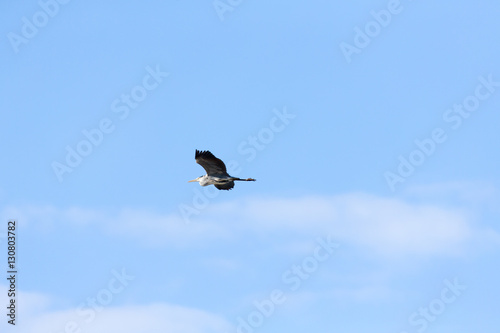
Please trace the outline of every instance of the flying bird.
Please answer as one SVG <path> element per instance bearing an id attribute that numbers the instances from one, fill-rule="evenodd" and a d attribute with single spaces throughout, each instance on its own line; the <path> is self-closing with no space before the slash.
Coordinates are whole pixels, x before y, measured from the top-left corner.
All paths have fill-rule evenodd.
<path id="1" fill-rule="evenodd" d="M 251 178 L 242 179 L 237 177 L 233 177 L 228 174 L 224 162 L 216 157 L 209 151 L 202 151 L 196 150 L 195 155 L 196 163 L 200 164 L 205 170 L 208 173 L 195 179 L 188 181 L 193 182 L 197 181 L 202 186 L 214 185 L 217 189 L 222 190 L 231 190 L 234 186 L 234 181 L 255 181 L 255 179 Z"/>

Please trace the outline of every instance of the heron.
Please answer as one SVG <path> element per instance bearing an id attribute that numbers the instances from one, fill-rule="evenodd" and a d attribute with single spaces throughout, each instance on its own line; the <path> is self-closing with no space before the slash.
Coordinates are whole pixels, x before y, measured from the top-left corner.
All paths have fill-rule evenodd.
<path id="1" fill-rule="evenodd" d="M 254 181 L 257 179 L 250 178 L 242 179 L 237 177 L 233 177 L 228 174 L 224 162 L 216 157 L 209 151 L 203 151 L 195 150 L 195 161 L 203 167 L 207 173 L 207 174 L 187 182 L 198 182 L 202 186 L 214 185 L 217 189 L 222 190 L 230 190 L 235 186 L 234 181 Z"/>

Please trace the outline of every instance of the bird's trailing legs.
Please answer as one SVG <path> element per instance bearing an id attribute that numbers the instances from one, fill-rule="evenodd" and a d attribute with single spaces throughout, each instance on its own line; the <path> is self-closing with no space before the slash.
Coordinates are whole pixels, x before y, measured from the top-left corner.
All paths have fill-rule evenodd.
<path id="1" fill-rule="evenodd" d="M 231 180 L 234 181 L 256 181 L 256 179 L 250 178 L 243 179 L 235 177 L 232 177 Z"/>

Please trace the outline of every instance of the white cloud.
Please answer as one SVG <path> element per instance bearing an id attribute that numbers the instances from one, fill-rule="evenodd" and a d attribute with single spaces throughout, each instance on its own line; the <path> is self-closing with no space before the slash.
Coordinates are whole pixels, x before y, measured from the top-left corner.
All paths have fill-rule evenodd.
<path id="1" fill-rule="evenodd" d="M 80 328 L 81 330 L 96 333 L 118 332 L 122 333 L 151 332 L 170 332 L 201 333 L 229 332 L 231 328 L 230 324 L 218 317 L 203 311 L 161 303 L 142 306 L 129 306 L 110 308 L 106 308 L 96 315 L 94 320 L 87 322 L 82 318 L 78 318 L 76 309 L 47 313 L 30 319 L 29 322 L 21 332 L 25 333 L 52 332 L 64 332 L 66 325 Z"/>
<path id="2" fill-rule="evenodd" d="M 42 232 L 49 232 L 58 226 L 75 227 L 82 228 L 86 227 L 99 228 L 108 234 L 134 238 L 149 246 L 191 246 L 213 240 L 229 237 L 230 232 L 218 223 L 200 223 L 188 225 L 176 214 L 160 214 L 145 210 L 125 208 L 117 212 L 101 211 L 76 207 L 71 207 L 64 209 L 58 209 L 53 206 L 39 206 L 28 205 L 17 207 L 11 206 L 5 207 L 1 213 L 3 220 L 10 218 L 16 218 L 20 226 L 28 226 Z"/>
<path id="3" fill-rule="evenodd" d="M 105 307 L 101 310 L 94 312 L 95 316 L 89 316 L 76 308 L 64 310 L 47 310 L 53 301 L 49 296 L 37 293 L 20 292 L 18 296 L 18 316 L 15 327 L 3 321 L 0 326 L 4 332 L 14 331 L 18 333 L 28 333 L 51 332 L 57 333 L 68 332 L 91 332 L 95 333 L 116 332 L 120 333 L 153 332 L 220 333 L 235 331 L 225 319 L 218 316 L 201 310 L 162 303 L 115 307 Z M 6 285 L 0 285 L 0 291 L 6 292 Z M 92 310 L 88 307 L 86 311 Z"/>
<path id="4" fill-rule="evenodd" d="M 370 302 L 376 302 L 378 303 L 382 300 L 387 300 L 396 298 L 398 296 L 395 290 L 387 286 L 383 285 L 375 285 L 373 284 L 368 286 L 362 286 L 358 288 L 335 288 L 323 296 L 350 302 L 354 301 L 363 303 Z"/>
<path id="5" fill-rule="evenodd" d="M 460 254 L 471 241 L 497 242 L 500 238 L 497 231 L 479 227 L 468 212 L 461 208 L 453 208 L 425 203 L 414 203 L 401 199 L 381 197 L 360 193 L 332 196 L 313 196 L 298 198 L 253 198 L 210 205 L 187 225 L 179 214 L 161 214 L 150 211 L 133 209 L 124 209 L 118 212 L 100 212 L 74 207 L 64 210 L 58 210 L 52 207 L 31 207 L 5 210 L 3 215 L 13 215 L 17 211 L 27 222 L 41 220 L 46 223 L 64 223 L 81 227 L 91 225 L 117 237 L 133 238 L 149 246 L 195 246 L 228 239 L 236 239 L 244 237 L 286 233 L 294 235 L 310 235 L 312 240 L 315 236 L 328 234 L 340 242 L 358 246 L 370 253 L 374 252 L 386 256 L 450 254 Z M 276 242 L 273 246 L 286 249 L 292 245 Z M 294 243 L 298 239 L 288 239 Z"/>
<path id="6" fill-rule="evenodd" d="M 16 291 L 15 294 L 17 302 L 16 307 L 18 308 L 16 313 L 22 312 L 23 316 L 30 317 L 41 309 L 49 306 L 51 302 L 50 298 L 46 295 L 40 293 L 34 292 Z M 9 285 L 0 284 L 0 292 L 2 303 L 6 304 L 11 298 L 7 296 L 8 294 Z M 23 300 L 20 303 L 19 300 Z M 2 324 L 4 321 L 2 319 Z"/>
<path id="7" fill-rule="evenodd" d="M 494 203 L 498 204 L 499 197 L 498 192 L 492 184 L 479 182 L 463 182 L 455 181 L 453 182 L 437 183 L 421 185 L 416 185 L 406 188 L 404 192 L 407 196 L 412 196 L 430 198 L 434 200 L 453 199 L 461 202 L 459 203 L 474 204 L 480 203 L 483 204 L 490 204 Z"/>
<path id="8" fill-rule="evenodd" d="M 348 240 L 368 247 L 374 250 L 388 254 L 394 255 L 412 253 L 421 254 L 452 253 L 457 251 L 473 234 L 466 217 L 462 212 L 428 205 L 412 205 L 396 199 L 389 199 L 366 196 L 353 195 L 342 198 L 340 205 L 344 207 L 344 219 L 335 220 L 339 225 L 339 233 Z M 348 222 L 347 226 L 341 222 Z"/>
<path id="9" fill-rule="evenodd" d="M 249 202 L 239 219 L 247 222 L 246 228 L 252 228 L 257 232 L 267 232 L 271 229 L 292 229 L 298 232 L 318 233 L 329 234 L 340 241 L 362 246 L 386 255 L 423 254 L 450 254 L 459 252 L 463 245 L 472 238 L 478 236 L 478 230 L 474 230 L 468 215 L 459 209 L 452 209 L 424 204 L 413 204 L 397 199 L 382 198 L 364 194 L 348 194 L 330 197 L 292 199 L 265 200 L 257 199 Z"/>
<path id="10" fill-rule="evenodd" d="M 107 216 L 104 220 L 104 226 L 108 232 L 112 234 L 121 235 L 138 239 L 151 246 L 188 246 L 190 247 L 216 239 L 222 239 L 230 237 L 230 231 L 220 224 L 211 222 L 191 224 L 187 225 L 180 217 L 175 214 L 162 215 L 142 210 L 125 209 L 115 216 Z"/>

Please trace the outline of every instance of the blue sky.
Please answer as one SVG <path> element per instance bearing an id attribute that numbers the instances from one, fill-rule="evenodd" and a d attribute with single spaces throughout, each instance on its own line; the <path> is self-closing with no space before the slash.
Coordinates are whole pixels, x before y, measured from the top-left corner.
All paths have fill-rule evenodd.
<path id="1" fill-rule="evenodd" d="M 229 0 L 199 2 L 163 1 L 115 3 L 43 0 L 0 3 L 1 100 L 3 113 L 0 134 L 4 159 L 0 167 L 1 248 L 5 250 L 8 219 L 18 219 L 18 284 L 16 328 L 8 324 L 4 313 L 0 326 L 7 332 L 304 332 L 492 332 L 498 332 L 498 280 L 500 159 L 495 158 L 500 147 L 500 50 L 498 42 L 500 4 L 494 1 L 453 4 L 424 1 L 288 2 Z M 194 149 L 209 150 L 225 161 L 233 175 L 257 178 L 256 183 L 240 183 L 227 192 L 186 182 L 204 173 L 194 161 Z M 0 285 L 2 308 L 8 303 L 6 279 Z M 5 252 L 0 266 L 6 275 Z"/>

